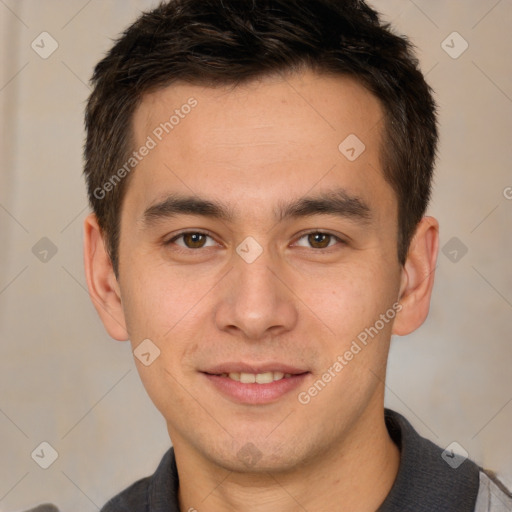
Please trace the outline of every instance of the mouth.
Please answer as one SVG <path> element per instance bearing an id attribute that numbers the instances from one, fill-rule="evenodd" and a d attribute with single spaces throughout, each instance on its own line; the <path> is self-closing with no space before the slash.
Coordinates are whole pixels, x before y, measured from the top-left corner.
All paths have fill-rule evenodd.
<path id="1" fill-rule="evenodd" d="M 235 372 L 216 374 L 212 374 L 220 377 L 225 377 L 237 382 L 244 384 L 267 384 L 284 379 L 291 378 L 293 374 L 289 373 L 284 373 L 280 371 L 267 371 L 269 372 L 255 373 L 239 372 Z"/>
<path id="2" fill-rule="evenodd" d="M 238 364 L 230 364 L 201 372 L 208 380 L 213 387 L 224 396 L 237 403 L 258 405 L 271 403 L 279 400 L 302 384 L 306 377 L 311 372 L 301 369 L 283 365 L 271 364 L 258 367 Z"/>

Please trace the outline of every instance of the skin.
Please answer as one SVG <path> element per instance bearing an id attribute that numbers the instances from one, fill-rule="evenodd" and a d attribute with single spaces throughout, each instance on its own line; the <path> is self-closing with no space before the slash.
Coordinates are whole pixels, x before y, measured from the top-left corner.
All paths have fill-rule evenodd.
<path id="1" fill-rule="evenodd" d="M 211 88 L 179 83 L 145 96 L 133 118 L 135 147 L 141 146 L 156 127 L 192 96 L 199 104 L 138 165 L 132 173 L 122 209 L 118 280 L 115 276 L 94 214 L 85 219 L 85 266 L 90 295 L 109 334 L 117 340 L 131 340 L 133 349 L 149 337 L 161 353 L 149 367 L 135 360 L 146 391 L 165 418 L 175 451 L 180 480 L 180 510 L 237 511 L 375 511 L 392 488 L 399 464 L 399 451 L 389 437 L 384 421 L 384 381 L 391 334 L 406 335 L 420 326 L 428 314 L 438 248 L 438 221 L 428 216 L 419 223 L 404 267 L 397 260 L 397 198 L 383 177 L 380 155 L 383 109 L 376 98 L 350 78 L 306 72 L 270 77 L 233 88 Z M 227 361 L 251 363 L 282 362 L 309 371 L 300 387 L 268 404 L 239 404 L 221 394 L 200 371 Z M 368 220 L 318 212 L 306 217 L 277 219 L 275 210 L 291 201 L 339 189 L 369 206 Z M 233 212 L 230 220 L 187 214 L 144 222 L 144 211 L 175 193 L 219 201 Z M 299 403 L 298 392 L 308 390 L 350 347 L 357 335 L 372 325 L 399 300 L 402 310 L 307 404 Z M 367 149 L 352 163 L 337 148 L 349 134 L 356 134 Z M 250 235 L 264 250 L 250 265 L 235 250 Z M 184 230 L 210 233 L 196 245 L 185 237 L 164 245 Z M 250 466 L 236 454 L 247 445 L 260 457 Z M 329 233 L 335 236 L 310 240 L 309 232 Z"/>

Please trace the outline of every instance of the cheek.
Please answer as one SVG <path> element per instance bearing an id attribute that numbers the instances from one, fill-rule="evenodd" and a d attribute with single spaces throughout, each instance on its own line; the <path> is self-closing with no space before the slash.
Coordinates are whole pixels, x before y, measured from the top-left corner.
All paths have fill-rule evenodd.
<path id="1" fill-rule="evenodd" d="M 382 366 L 387 353 L 388 341 L 391 335 L 392 321 L 396 314 L 393 308 L 398 294 L 399 282 L 393 269 L 385 273 L 375 257 L 375 265 L 368 259 L 361 258 L 361 263 L 351 265 L 350 272 L 344 268 L 326 270 L 321 274 L 296 281 L 302 283 L 298 295 L 305 298 L 305 302 L 313 314 L 306 314 L 313 320 L 309 327 L 313 333 L 321 325 L 327 326 L 323 351 L 325 355 L 324 364 L 329 366 L 348 350 L 359 351 L 355 358 L 360 364 L 350 364 L 351 369 L 345 375 L 360 365 L 378 368 Z M 384 322 L 380 317 L 390 311 Z M 360 345 L 361 350 L 354 346 L 354 342 Z"/>
<path id="2" fill-rule="evenodd" d="M 379 282 L 375 272 L 371 271 L 371 266 L 365 267 L 352 267 L 349 271 L 344 268 L 335 269 L 331 268 L 320 274 L 307 276 L 299 281 L 301 289 L 298 295 L 304 298 L 306 304 L 310 305 L 312 311 L 328 324 L 337 335 L 342 335 L 348 333 L 353 329 L 365 324 L 379 314 L 389 295 L 386 289 L 385 283 Z"/>
<path id="3" fill-rule="evenodd" d="M 180 384 L 182 377 L 174 368 L 170 367 L 166 360 L 165 352 L 148 367 L 137 364 L 138 372 L 143 385 L 148 395 L 155 406 L 166 419 L 173 416 L 173 411 L 179 410 L 184 411 L 190 408 L 190 395 L 184 389 L 183 385 Z"/>
<path id="4" fill-rule="evenodd" d="M 140 337 L 156 338 L 154 340 L 164 340 L 172 336 L 173 331 L 177 330 L 195 315 L 207 284 L 202 280 L 197 280 L 184 279 L 177 273 L 165 268 L 161 265 L 156 265 L 152 268 L 149 261 L 142 262 L 136 263 L 130 268 L 130 275 L 125 277 L 121 291 L 123 300 L 123 307 L 130 337 L 134 343 Z"/>

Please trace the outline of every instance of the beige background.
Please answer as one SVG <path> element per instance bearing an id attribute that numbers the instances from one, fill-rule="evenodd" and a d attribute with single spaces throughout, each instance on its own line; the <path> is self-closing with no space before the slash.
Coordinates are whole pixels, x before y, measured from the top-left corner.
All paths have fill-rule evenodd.
<path id="1" fill-rule="evenodd" d="M 0 511 L 16 511 L 47 500 L 55 503 L 64 511 L 94 511 L 121 488 L 153 471 L 169 443 L 164 423 L 140 384 L 128 345 L 112 341 L 105 333 L 86 293 L 82 262 L 82 220 L 88 211 L 82 174 L 83 108 L 92 69 L 117 34 L 142 11 L 156 2 L 138 0 L 0 0 L 1 54 L 0 83 L 1 134 L 0 213 Z M 511 0 L 377 0 L 373 3 L 400 32 L 408 34 L 418 47 L 419 58 L 439 101 L 442 138 L 434 198 L 429 212 L 441 221 L 441 246 L 456 236 L 469 250 L 457 263 L 441 252 L 430 318 L 413 336 L 394 340 L 389 365 L 387 405 L 405 414 L 422 434 L 444 447 L 455 440 L 479 463 L 494 469 L 512 487 L 512 346 L 510 332 L 512 325 L 512 203 L 503 192 L 512 186 L 512 68 L 512 4 Z M 41 470 L 30 455 L 42 441 L 50 442 L 60 456 L 50 468 Z M 47 59 L 42 59 L 30 46 L 43 30 L 51 34 L 60 47 Z M 440 44 L 456 30 L 470 45 L 458 59 L 451 58 Z M 32 252 L 33 246 L 45 236 L 57 247 L 57 253 L 43 263 Z M 461 48 L 461 40 L 454 39 L 454 51 Z"/>

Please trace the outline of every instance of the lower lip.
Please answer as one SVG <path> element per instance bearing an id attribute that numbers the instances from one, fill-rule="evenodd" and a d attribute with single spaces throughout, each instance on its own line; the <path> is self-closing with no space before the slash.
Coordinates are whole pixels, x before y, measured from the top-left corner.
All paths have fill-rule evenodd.
<path id="1" fill-rule="evenodd" d="M 299 387 L 303 382 L 309 373 L 300 374 L 285 378 L 266 384 L 260 384 L 254 383 L 246 384 L 233 380 L 228 377 L 204 373 L 205 377 L 222 393 L 238 403 L 259 405 L 260 404 L 266 404 L 274 402 Z"/>

